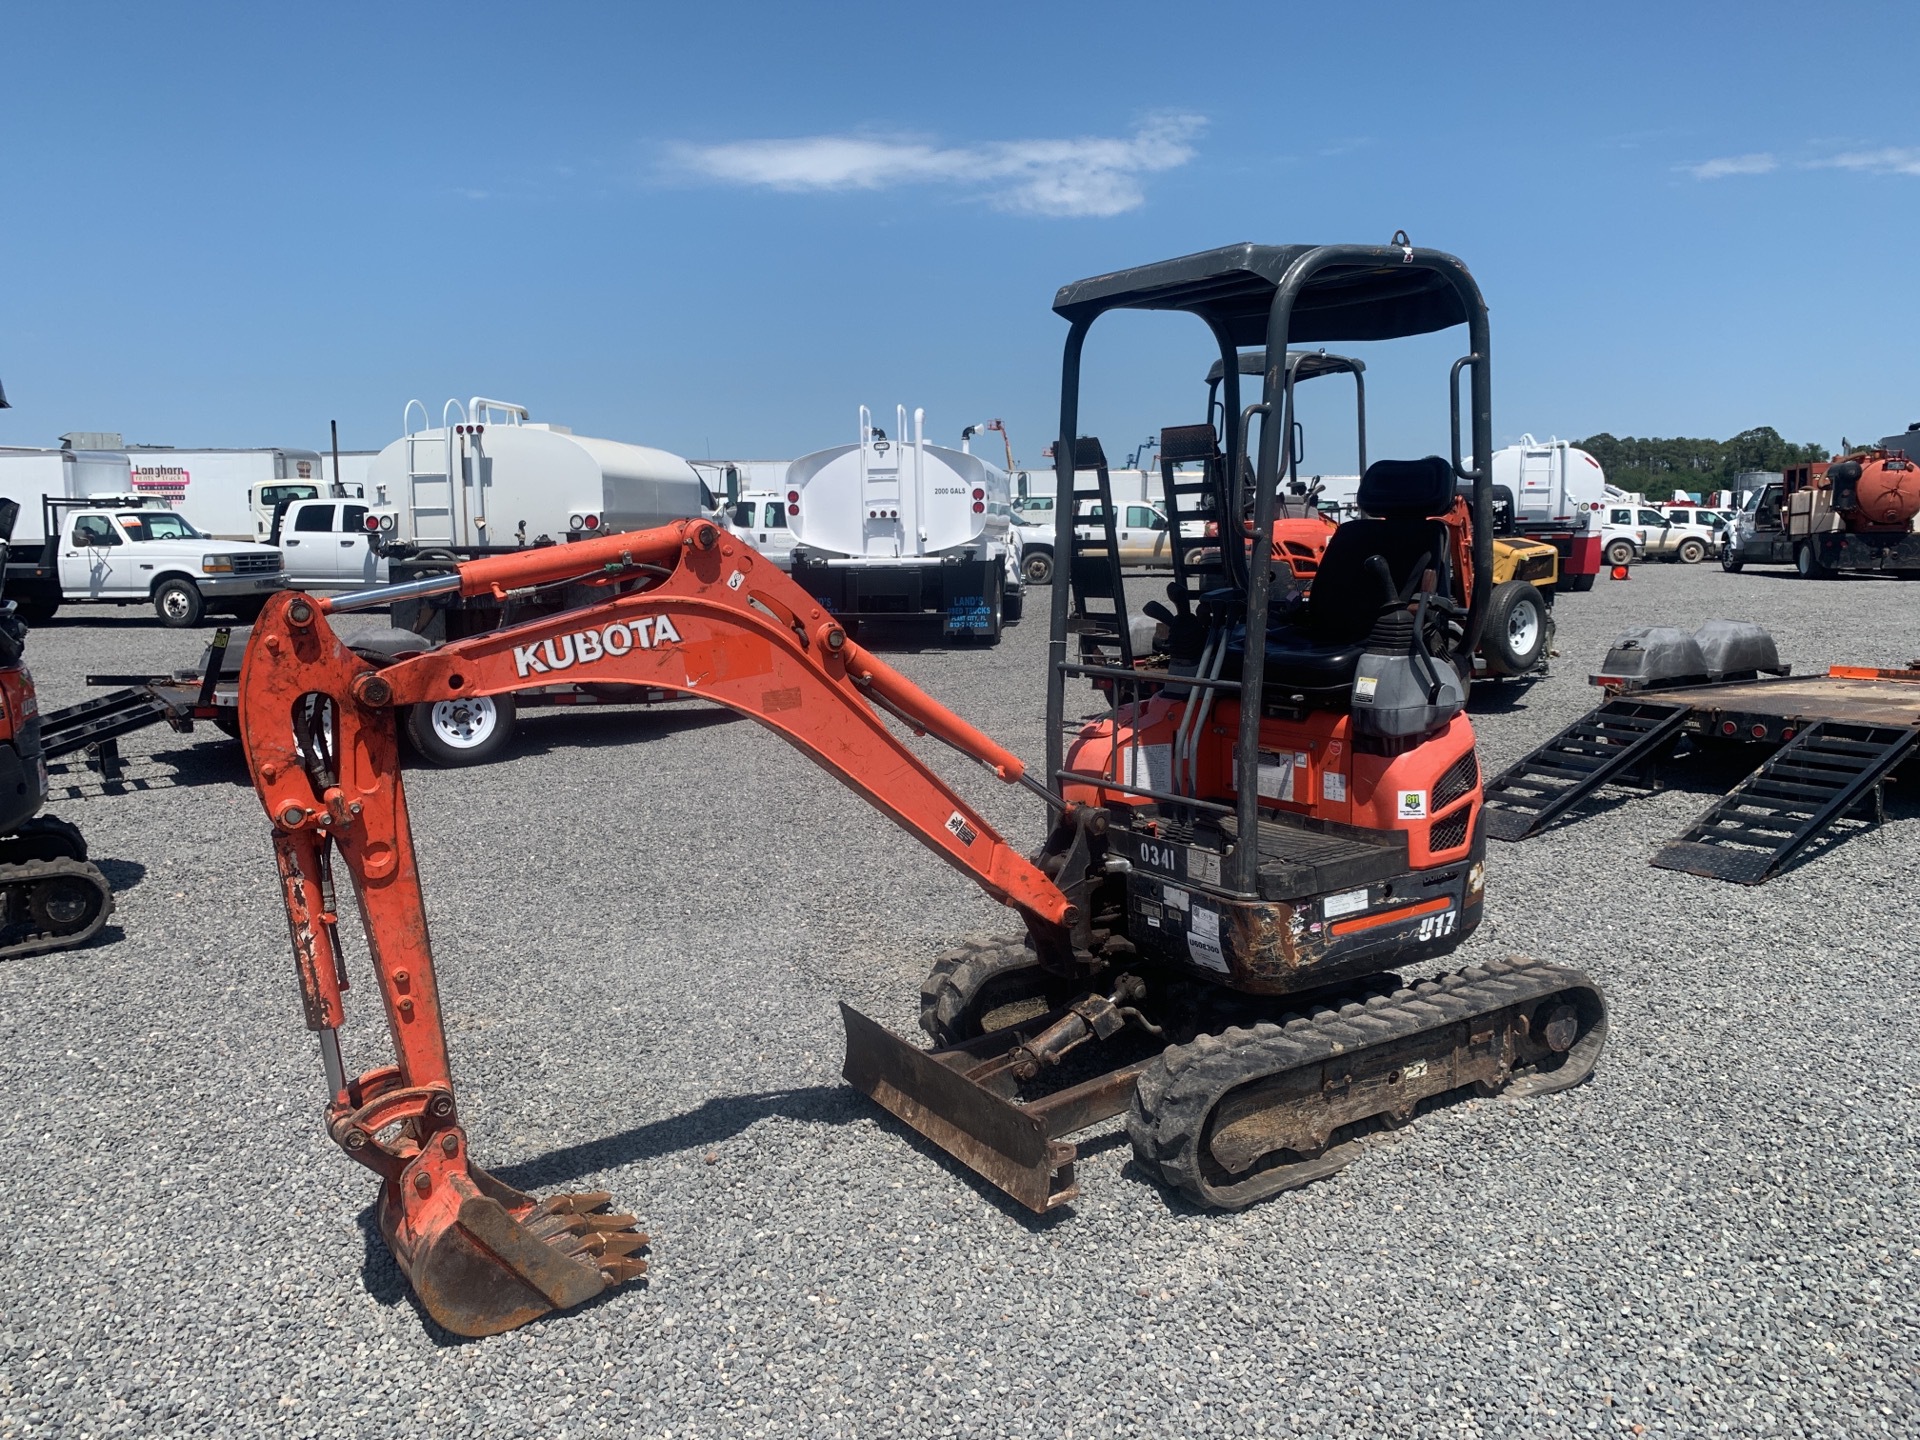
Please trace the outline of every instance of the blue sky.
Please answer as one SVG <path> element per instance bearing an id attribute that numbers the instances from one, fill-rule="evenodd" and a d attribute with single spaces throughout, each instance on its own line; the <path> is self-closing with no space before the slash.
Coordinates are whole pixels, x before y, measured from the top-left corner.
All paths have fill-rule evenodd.
<path id="1" fill-rule="evenodd" d="M 491 393 L 582 431 L 717 456 L 782 457 L 850 439 L 856 406 L 925 405 L 936 438 L 1001 415 L 1024 463 L 1052 437 L 1062 324 L 1048 307 L 1064 281 L 1232 241 L 1385 240 L 1397 227 L 1469 261 L 1492 305 L 1498 434 L 1727 434 L 1758 423 L 1831 445 L 1920 421 L 1913 348 L 1920 298 L 1911 252 L 1920 212 L 1920 124 L 1911 93 L 1920 8 L 1910 5 L 1058 5 L 30 6 L 6 9 L 7 81 L 0 89 L 0 378 L 16 409 L 0 413 L 0 444 L 49 443 L 67 429 L 115 429 L 146 443 L 319 445 L 336 417 L 347 448 L 376 448 L 399 435 L 404 402 Z M 1088 424 L 1119 454 L 1163 424 L 1198 420 L 1206 337 L 1190 319 L 1122 316 L 1102 323 L 1089 346 Z M 1366 353 L 1376 455 L 1444 448 L 1443 367 L 1464 343 L 1458 334 Z M 1343 395 L 1308 408 L 1310 468 L 1338 469 L 1348 449 Z"/>

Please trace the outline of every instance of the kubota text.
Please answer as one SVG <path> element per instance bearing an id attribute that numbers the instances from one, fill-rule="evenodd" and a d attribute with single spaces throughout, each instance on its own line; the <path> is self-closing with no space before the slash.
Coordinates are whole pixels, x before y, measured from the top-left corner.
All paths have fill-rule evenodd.
<path id="1" fill-rule="evenodd" d="M 602 628 L 582 630 L 526 645 L 513 647 L 514 660 L 519 677 L 567 669 L 575 665 L 595 662 L 606 656 L 621 656 L 635 648 L 650 649 L 682 638 L 667 615 L 642 617 L 631 622 L 615 622 Z"/>

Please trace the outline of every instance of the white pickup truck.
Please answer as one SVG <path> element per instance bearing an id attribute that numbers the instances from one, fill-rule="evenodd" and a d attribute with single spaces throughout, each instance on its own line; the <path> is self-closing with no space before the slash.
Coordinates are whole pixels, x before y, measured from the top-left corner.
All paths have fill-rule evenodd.
<path id="1" fill-rule="evenodd" d="M 367 525 L 369 513 L 378 514 L 362 500 L 309 498 L 291 501 L 280 515 L 275 540 L 284 559 L 284 575 L 290 587 L 307 590 L 354 589 L 387 583 L 388 560 L 375 552 L 372 542 L 379 524 Z"/>
<path id="2" fill-rule="evenodd" d="M 43 623 L 65 604 L 151 604 L 162 623 L 173 629 L 195 626 L 207 612 L 231 614 L 244 624 L 256 618 L 268 595 L 284 586 L 281 553 L 272 547 L 245 541 L 218 541 L 204 535 L 176 511 L 147 507 L 140 496 L 93 496 L 83 500 L 42 497 L 39 537 L 14 537 L 7 550 L 6 592 L 28 623 Z"/>

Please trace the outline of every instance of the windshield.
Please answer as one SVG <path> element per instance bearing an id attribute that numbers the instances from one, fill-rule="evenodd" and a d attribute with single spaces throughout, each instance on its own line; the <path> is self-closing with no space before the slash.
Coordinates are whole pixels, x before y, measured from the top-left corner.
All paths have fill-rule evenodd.
<path id="1" fill-rule="evenodd" d="M 205 538 L 183 516 L 170 512 L 120 512 L 116 517 L 130 539 L 136 541 Z"/>

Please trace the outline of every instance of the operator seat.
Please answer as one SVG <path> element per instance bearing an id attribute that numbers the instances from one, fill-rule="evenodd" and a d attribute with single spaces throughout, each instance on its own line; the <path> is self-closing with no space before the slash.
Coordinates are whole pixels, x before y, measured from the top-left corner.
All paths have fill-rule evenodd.
<path id="1" fill-rule="evenodd" d="M 1447 597 L 1451 594 L 1448 531 L 1440 518 L 1451 506 L 1455 492 L 1452 466 L 1438 456 L 1418 460 L 1373 462 L 1362 477 L 1355 502 L 1363 514 L 1340 525 L 1327 544 L 1304 607 L 1286 624 L 1269 628 L 1266 647 L 1267 683 L 1326 702 L 1345 698 L 1376 622 L 1387 611 L 1408 604 L 1425 588 Z"/>

